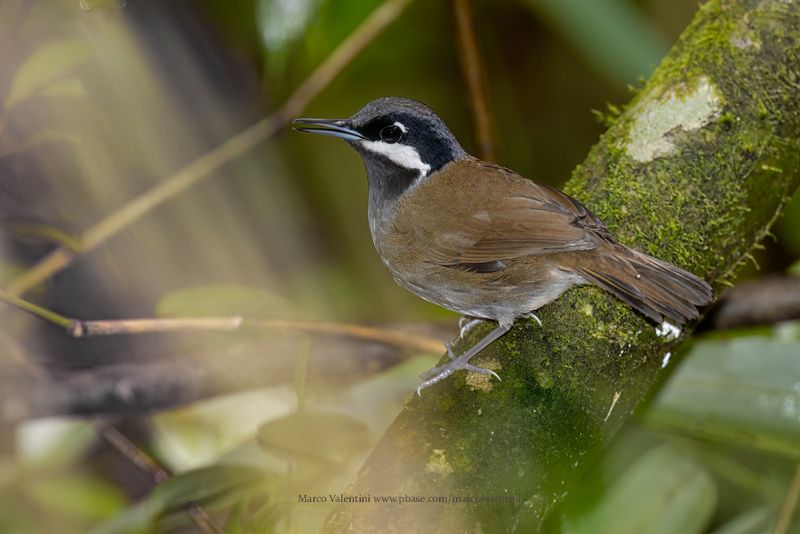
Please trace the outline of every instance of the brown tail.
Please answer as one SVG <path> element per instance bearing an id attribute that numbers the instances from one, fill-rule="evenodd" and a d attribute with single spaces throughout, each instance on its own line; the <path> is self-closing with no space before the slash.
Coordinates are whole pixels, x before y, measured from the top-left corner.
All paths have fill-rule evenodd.
<path id="1" fill-rule="evenodd" d="M 641 253 L 618 244 L 609 244 L 600 249 L 596 249 L 591 252 L 592 262 L 586 261 L 587 256 L 582 255 L 582 261 L 574 266 L 575 271 L 591 282 L 614 295 L 651 319 L 660 322 L 666 317 L 680 324 L 699 316 L 697 307 L 710 303 L 712 296 L 711 288 L 704 280 L 671 264 Z"/>

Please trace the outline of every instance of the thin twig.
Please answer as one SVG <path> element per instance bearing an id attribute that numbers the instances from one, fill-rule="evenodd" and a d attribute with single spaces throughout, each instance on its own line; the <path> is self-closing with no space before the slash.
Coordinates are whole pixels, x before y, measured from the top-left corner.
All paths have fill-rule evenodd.
<path id="1" fill-rule="evenodd" d="M 171 473 L 138 447 L 116 428 L 100 417 L 94 417 L 94 426 L 97 432 L 112 446 L 133 464 L 152 477 L 155 483 L 159 484 L 171 478 Z M 203 509 L 197 504 L 193 502 L 187 505 L 188 513 L 197 526 L 206 534 L 223 534 L 223 531 Z"/>
<path id="2" fill-rule="evenodd" d="M 100 435 L 132 463 L 141 470 L 151 476 L 156 483 L 160 483 L 165 481 L 171 477 L 171 473 L 152 458 L 141 450 L 123 434 L 106 420 L 100 417 L 95 417 L 93 423 L 96 430 Z"/>
<path id="3" fill-rule="evenodd" d="M 35 304 L 6 291 L 0 290 L 0 302 L 4 302 L 9 305 L 29 313 L 49 322 L 64 328 L 69 328 L 73 325 L 73 320 L 58 313 Z"/>
<path id="4" fill-rule="evenodd" d="M 442 349 L 442 342 L 436 339 L 391 329 L 340 323 L 296 320 L 272 319 L 251 319 L 234 316 L 229 317 L 177 318 L 151 318 L 116 320 L 73 321 L 68 329 L 69 333 L 75 337 L 85 337 L 160 332 L 170 332 L 192 330 L 215 331 L 233 331 L 241 329 L 274 330 L 291 330 L 311 333 L 347 336 L 430 352 L 439 353 Z"/>
<path id="5" fill-rule="evenodd" d="M 384 29 L 398 17 L 411 0 L 387 0 L 363 21 L 294 92 L 281 108 L 188 164 L 174 174 L 89 228 L 78 240 L 80 246 L 77 251 L 64 246 L 58 247 L 9 284 L 5 290 L 12 295 L 21 295 L 68 266 L 78 255 L 92 250 L 157 207 L 186 190 L 228 162 L 274 134 L 287 125 L 289 120 L 298 114 Z"/>
<path id="6" fill-rule="evenodd" d="M 442 352 L 441 340 L 397 330 L 349 324 L 313 321 L 274 319 L 251 319 L 238 316 L 221 317 L 171 318 L 145 318 L 114 320 L 83 320 L 71 318 L 40 306 L 4 291 L 0 290 L 0 301 L 8 304 L 65 329 L 71 336 L 76 338 L 130 334 L 189 331 L 234 331 L 242 329 L 271 330 L 290 330 L 311 333 L 347 336 L 434 353 Z"/>
<path id="7" fill-rule="evenodd" d="M 792 519 L 795 513 L 800 497 L 800 464 L 798 464 L 791 483 L 780 509 L 776 523 L 773 530 L 773 534 L 787 534 L 791 527 Z"/>
<path id="8" fill-rule="evenodd" d="M 474 20 L 471 5 L 471 0 L 453 0 L 453 6 L 456 20 L 459 60 L 469 93 L 476 141 L 479 156 L 485 160 L 496 161 L 496 152 L 485 68 L 481 56 L 475 31 Z"/>

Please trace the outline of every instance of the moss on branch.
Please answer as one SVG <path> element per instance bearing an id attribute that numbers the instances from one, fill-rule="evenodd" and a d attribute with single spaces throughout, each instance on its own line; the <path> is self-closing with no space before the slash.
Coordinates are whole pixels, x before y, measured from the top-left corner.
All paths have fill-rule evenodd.
<path id="1" fill-rule="evenodd" d="M 539 312 L 544 328 L 525 320 L 480 355 L 476 364 L 497 370 L 503 382 L 462 374 L 427 390 L 422 398 L 412 398 L 371 454 L 349 490 L 352 494 L 507 498 L 507 502 L 389 505 L 340 505 L 328 519 L 325 532 L 364 532 L 393 530 L 400 532 L 534 532 L 554 506 L 559 503 L 641 401 L 662 372 L 662 359 L 688 332 L 688 327 L 674 340 L 627 306 L 596 288 L 580 286 Z M 712 0 L 706 3 L 650 80 L 576 170 L 565 188 L 605 220 L 621 242 L 679 265 L 721 287 L 767 232 L 781 207 L 800 182 L 800 29 L 800 2 L 788 0 Z M 477 328 L 457 351 L 474 342 L 487 331 Z"/>

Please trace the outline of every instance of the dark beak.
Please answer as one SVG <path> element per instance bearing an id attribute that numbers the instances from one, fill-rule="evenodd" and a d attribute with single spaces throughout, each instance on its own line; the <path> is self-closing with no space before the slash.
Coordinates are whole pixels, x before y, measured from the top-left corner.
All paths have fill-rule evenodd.
<path id="1" fill-rule="evenodd" d="M 349 141 L 354 141 L 366 139 L 366 137 L 354 130 L 348 127 L 349 120 L 343 119 L 297 118 L 292 123 L 292 128 L 298 131 L 336 137 Z"/>

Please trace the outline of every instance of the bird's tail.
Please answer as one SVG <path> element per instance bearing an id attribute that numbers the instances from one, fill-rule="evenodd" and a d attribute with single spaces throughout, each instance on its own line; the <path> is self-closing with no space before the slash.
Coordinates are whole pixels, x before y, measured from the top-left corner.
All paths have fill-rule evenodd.
<path id="1" fill-rule="evenodd" d="M 596 249 L 591 252 L 592 262 L 583 261 L 572 267 L 588 281 L 611 293 L 648 317 L 658 322 L 667 317 L 680 325 L 699 316 L 698 307 L 708 304 L 712 298 L 711 287 L 703 280 L 692 274 L 673 265 L 618 244 L 608 244 L 601 250 Z"/>

